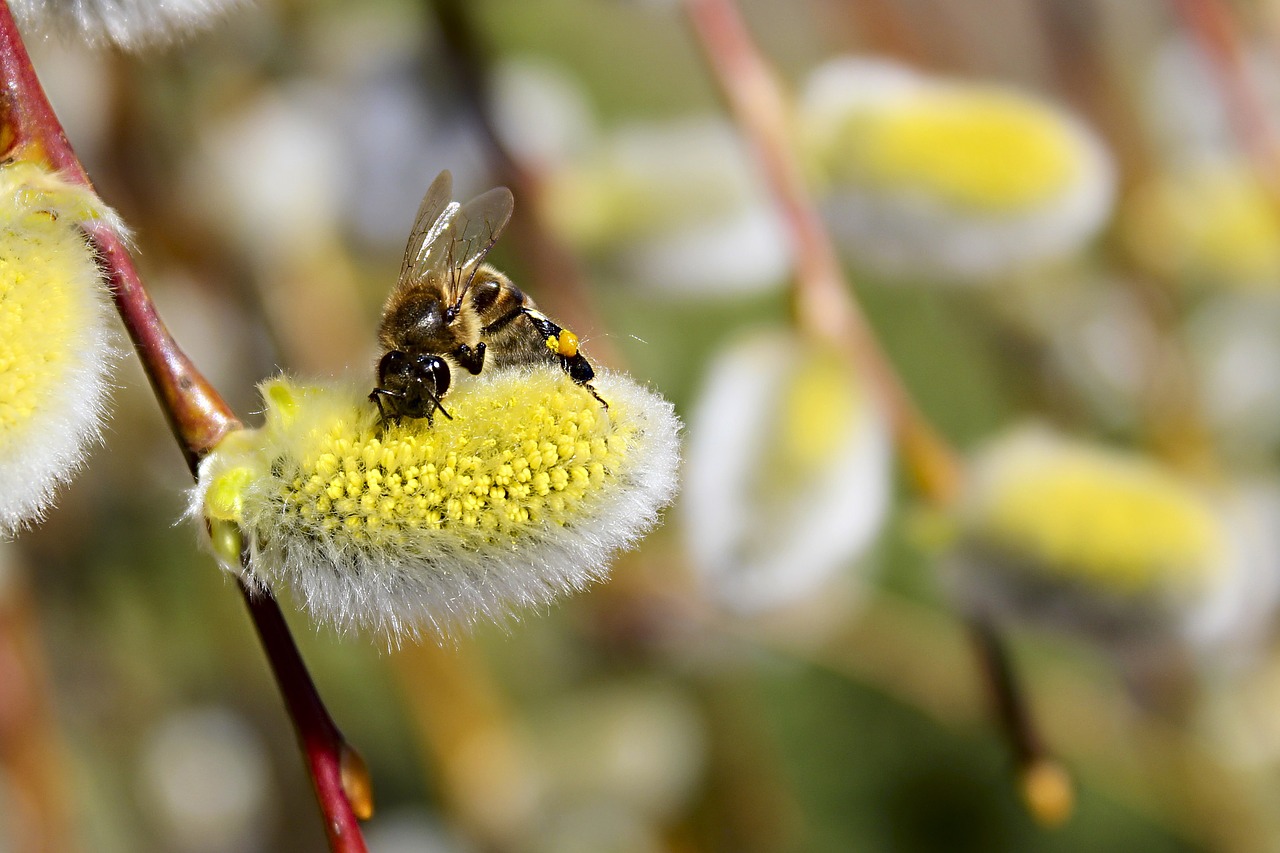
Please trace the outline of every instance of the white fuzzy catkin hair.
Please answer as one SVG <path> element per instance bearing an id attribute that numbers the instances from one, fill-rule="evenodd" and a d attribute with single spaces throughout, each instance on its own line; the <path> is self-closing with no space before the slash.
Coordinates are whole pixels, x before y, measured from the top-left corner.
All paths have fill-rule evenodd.
<path id="1" fill-rule="evenodd" d="M 724 348 L 712 362 L 706 382 L 690 417 L 684 491 L 680 507 L 691 566 L 712 598 L 738 613 L 753 614 L 783 607 L 819 594 L 866 551 L 883 525 L 891 496 L 892 450 L 886 418 L 850 371 L 829 352 L 790 333 L 771 330 L 746 335 Z"/>
<path id="2" fill-rule="evenodd" d="M 94 45 L 110 43 L 128 50 L 137 50 L 171 43 L 208 26 L 228 10 L 247 4 L 248 0 L 11 0 L 10 6 L 22 30 L 44 36 L 80 39 Z"/>
<path id="3" fill-rule="evenodd" d="M 986 210 L 957 203 L 936 192 L 899 181 L 838 180 L 826 190 L 822 205 L 834 234 L 851 259 L 892 276 L 941 277 L 948 281 L 977 283 L 1074 252 L 1098 232 L 1112 210 L 1115 194 L 1115 168 L 1109 152 L 1092 128 L 1068 112 L 1010 87 L 965 83 L 928 76 L 896 63 L 845 57 L 825 63 L 809 79 L 802 105 L 802 120 L 813 153 L 829 161 L 841 157 L 841 149 L 831 143 L 850 115 L 862 113 L 872 118 L 889 107 L 927 94 L 942 95 L 970 91 L 1016 103 L 1052 130 L 1073 158 L 1076 177 L 1043 198 L 1006 209 Z"/>
<path id="4" fill-rule="evenodd" d="M 601 371 L 594 384 L 609 406 L 608 411 L 555 365 L 489 371 L 460 383 L 444 399 L 453 419 L 408 419 L 384 427 L 368 397 L 368 382 L 305 386 L 280 378 L 264 386 L 268 424 L 206 459 L 191 503 L 192 514 L 229 515 L 243 530 L 252 554 L 246 580 L 274 590 L 287 585 L 313 617 L 338 629 L 369 628 L 396 640 L 424 629 L 437 634 L 480 620 L 502 621 L 514 611 L 540 605 L 604 577 L 613 554 L 636 543 L 675 495 L 680 427 L 669 402 L 621 374 Z"/>
<path id="5" fill-rule="evenodd" d="M 88 446 L 99 440 L 115 353 L 111 340 L 105 292 L 93 250 L 73 222 L 91 216 L 113 223 L 117 218 L 86 189 L 66 182 L 34 165 L 20 163 L 0 168 L 0 537 L 10 537 L 40 518 L 52 503 L 56 489 L 84 463 Z"/>

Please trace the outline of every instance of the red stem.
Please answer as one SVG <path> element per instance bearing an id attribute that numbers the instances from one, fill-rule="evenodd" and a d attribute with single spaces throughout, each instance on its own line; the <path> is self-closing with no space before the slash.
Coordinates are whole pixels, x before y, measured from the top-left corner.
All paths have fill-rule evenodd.
<path id="1" fill-rule="evenodd" d="M 325 823 L 325 831 L 333 853 L 366 853 L 353 802 L 364 818 L 372 811 L 368 780 L 358 755 L 347 746 L 318 694 L 275 600 L 266 592 L 252 591 L 242 583 L 241 589 L 300 742 L 308 770 Z M 241 425 L 223 399 L 187 358 L 162 323 L 120 236 L 101 222 L 84 224 L 107 274 L 113 299 L 193 476 L 200 460 L 225 434 Z M 70 179 L 92 187 L 40 85 L 7 3 L 0 0 L 0 147 L 6 155 L 44 162 Z"/>
<path id="2" fill-rule="evenodd" d="M 184 453 L 188 466 L 194 475 L 200 460 L 213 449 L 226 433 L 241 426 L 223 399 L 196 368 L 171 336 L 158 314 L 120 237 L 109 227 L 100 222 L 83 225 L 99 254 L 100 262 L 106 271 L 114 302 L 169 424 Z"/>
<path id="3" fill-rule="evenodd" d="M 290 716 L 293 720 L 310 773 L 317 800 L 325 819 L 325 831 L 333 853 L 365 853 L 366 849 L 351 801 L 355 800 L 366 818 L 371 814 L 372 802 L 369 796 L 366 771 L 360 758 L 345 742 L 318 694 L 276 601 L 267 592 L 254 590 L 241 582 L 240 587 L 264 648 L 269 650 L 269 660 Z"/>

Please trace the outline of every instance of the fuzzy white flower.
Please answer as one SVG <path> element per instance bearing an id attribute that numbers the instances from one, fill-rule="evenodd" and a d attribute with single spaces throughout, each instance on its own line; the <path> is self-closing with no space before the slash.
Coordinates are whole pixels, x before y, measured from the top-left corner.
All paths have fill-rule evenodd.
<path id="1" fill-rule="evenodd" d="M 738 612 L 751 613 L 794 603 L 823 588 L 866 549 L 883 523 L 890 497 L 891 451 L 886 420 L 857 378 L 836 355 L 791 333 L 762 333 L 744 339 L 725 350 L 713 364 L 691 421 L 682 514 L 688 545 L 696 569 L 711 595 Z"/>
<path id="2" fill-rule="evenodd" d="M 929 77 L 893 63 L 846 58 L 832 61 L 815 71 L 802 98 L 801 120 L 805 150 L 821 184 L 832 230 L 853 260 L 895 276 L 938 276 L 957 281 L 980 280 L 1070 254 L 1080 248 L 1100 227 L 1111 210 L 1115 169 L 1100 141 L 1081 122 L 1060 109 L 1012 88 Z"/>
<path id="3" fill-rule="evenodd" d="M 719 119 L 698 117 L 660 124 L 638 124 L 621 128 L 599 141 L 589 154 L 578 157 L 550 175 L 544 201 L 547 219 L 572 242 L 615 263 L 629 279 L 664 295 L 687 296 L 757 292 L 779 286 L 785 280 L 789 262 L 788 248 L 763 188 L 756 179 L 745 147 L 732 128 Z"/>
<path id="4" fill-rule="evenodd" d="M 1150 316 L 1126 282 L 1103 278 L 1084 280 L 1072 277 L 1068 286 L 1042 291 L 1031 300 L 1032 331 L 1047 340 L 1055 369 L 1099 422 L 1113 428 L 1133 429 L 1141 417 L 1144 395 L 1163 369 L 1169 354 Z"/>
<path id="5" fill-rule="evenodd" d="M 507 146 L 546 177 L 542 204 L 545 218 L 565 239 L 617 269 L 626 280 L 665 296 L 688 297 L 758 292 L 780 286 L 789 271 L 789 251 L 771 204 L 744 143 L 733 127 L 719 116 L 695 115 L 668 121 L 635 122 L 600 132 L 583 86 L 567 74 L 531 61 L 507 62 L 494 77 L 494 121 Z"/>
<path id="6" fill-rule="evenodd" d="M 121 227 L 115 216 L 89 191 L 33 164 L 19 162 L 0 167 L 0 536 L 10 536 L 41 517 L 53 501 L 55 491 L 83 462 L 89 445 L 98 440 L 105 409 L 109 371 L 113 362 L 104 285 L 94 252 L 74 223 L 97 218 Z"/>
<path id="7" fill-rule="evenodd" d="M 262 736 L 238 712 L 222 707 L 189 708 L 172 714 L 145 733 L 140 757 L 139 778 L 148 804 L 147 817 L 155 822 L 169 849 L 223 853 L 264 848 L 273 791 L 268 755 Z"/>
<path id="8" fill-rule="evenodd" d="M 79 38 L 91 44 L 111 43 L 126 49 L 135 50 L 168 43 L 209 26 L 228 10 L 247 4 L 247 0 L 11 0 L 9 5 L 22 29 L 44 35 Z"/>
<path id="9" fill-rule="evenodd" d="M 554 169 L 589 154 L 590 148 L 598 142 L 597 128 L 588 99 L 578 79 L 556 66 L 532 59 L 516 59 L 503 62 L 495 69 L 492 90 L 494 122 L 503 142 L 521 161 L 539 169 Z"/>
<path id="10" fill-rule="evenodd" d="M 955 515 L 958 538 L 950 557 L 959 593 L 969 607 L 992 616 L 1011 615 L 1101 639 L 1118 651 L 1173 641 L 1211 653 L 1255 647 L 1276 605 L 1280 539 L 1269 526 L 1278 515 L 1274 490 L 1247 488 L 1208 492 L 1149 458 L 1062 438 L 1042 428 L 1023 428 L 995 441 L 976 457 Z"/>
<path id="11" fill-rule="evenodd" d="M 1136 189 L 1121 216 L 1122 233 L 1128 248 L 1140 265 L 1158 274 L 1206 288 L 1249 290 L 1275 290 L 1280 276 L 1280 216 L 1272 196 L 1251 167 L 1239 159 L 1221 157 L 1201 160 L 1152 178 Z"/>
<path id="12" fill-rule="evenodd" d="M 500 619 L 515 609 L 545 604 L 561 594 L 603 578 L 614 552 L 637 543 L 675 493 L 679 426 L 669 403 L 623 375 L 601 370 L 594 382 L 608 409 L 554 365 L 487 371 L 451 390 L 446 400 L 452 419 L 408 419 L 384 424 L 367 396 L 369 383 L 302 384 L 282 377 L 263 384 L 267 423 L 260 429 L 236 433 L 203 462 L 191 514 L 240 526 L 251 552 L 247 580 L 274 589 L 289 587 L 315 619 L 342 629 L 368 627 L 396 639 L 424 628 L 439 632 L 480 619 Z"/>

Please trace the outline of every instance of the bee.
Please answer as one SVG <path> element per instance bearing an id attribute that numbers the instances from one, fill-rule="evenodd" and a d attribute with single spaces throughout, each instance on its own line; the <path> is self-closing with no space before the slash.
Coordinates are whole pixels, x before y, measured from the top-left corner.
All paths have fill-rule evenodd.
<path id="1" fill-rule="evenodd" d="M 580 351 L 577 336 L 549 319 L 508 277 L 483 261 L 510 219 L 514 205 L 513 194 L 505 187 L 495 188 L 463 204 L 452 200 L 452 175 L 444 170 L 431 183 L 419 208 L 406 247 L 398 282 L 385 303 L 378 334 L 382 353 L 377 370 L 377 384 L 368 398 L 378 406 L 383 421 L 425 417 L 430 425 L 436 412 L 452 417 L 442 404 L 456 369 L 478 376 L 485 368 L 548 362 L 558 364 L 574 381 L 589 391 L 606 409 L 608 405 L 593 388 L 594 369 Z"/>

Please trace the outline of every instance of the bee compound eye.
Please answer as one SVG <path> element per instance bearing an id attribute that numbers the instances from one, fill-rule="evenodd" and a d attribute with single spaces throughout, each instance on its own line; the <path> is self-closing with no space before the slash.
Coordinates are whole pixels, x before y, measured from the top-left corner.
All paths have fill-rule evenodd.
<path id="1" fill-rule="evenodd" d="M 411 367 L 409 357 L 401 350 L 392 350 L 385 353 L 379 363 L 378 374 L 381 381 L 388 376 L 405 374 Z"/>
<path id="2" fill-rule="evenodd" d="M 449 388 L 451 381 L 451 374 L 448 364 L 439 356 L 432 354 L 420 354 L 416 360 L 416 367 L 419 374 L 424 377 L 429 378 L 437 396 L 443 395 Z"/>

